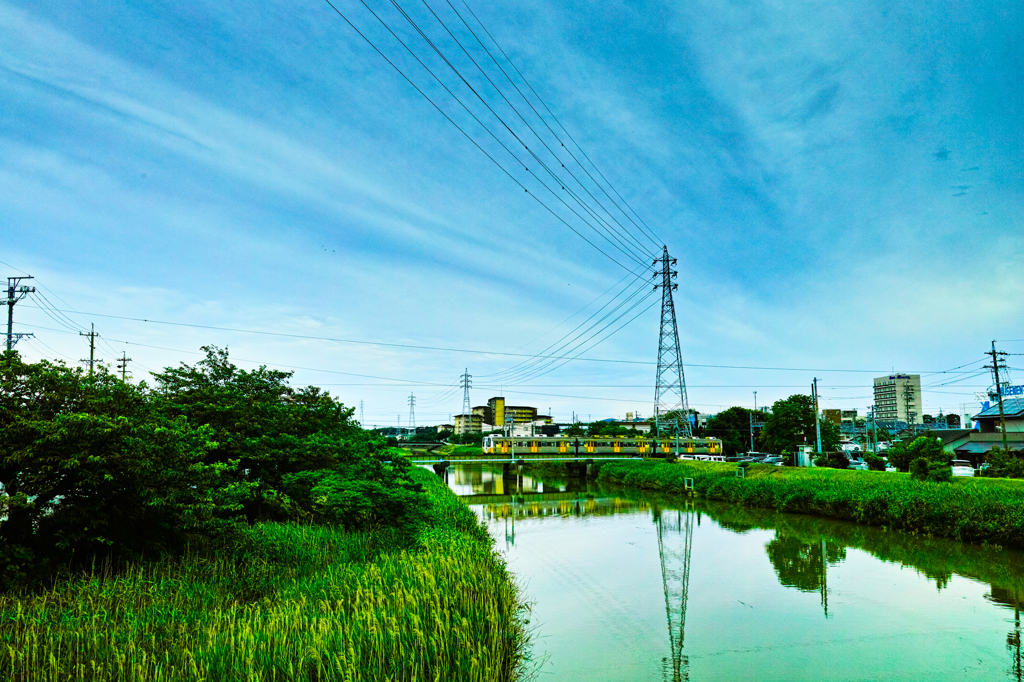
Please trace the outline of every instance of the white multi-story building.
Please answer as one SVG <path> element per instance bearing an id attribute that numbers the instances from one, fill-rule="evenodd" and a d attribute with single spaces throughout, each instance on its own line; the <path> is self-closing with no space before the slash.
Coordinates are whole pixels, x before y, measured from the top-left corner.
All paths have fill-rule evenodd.
<path id="1" fill-rule="evenodd" d="M 910 424 L 921 423 L 922 417 L 922 401 L 920 375 L 896 374 L 874 378 L 874 418 L 878 421 L 901 421 Z"/>

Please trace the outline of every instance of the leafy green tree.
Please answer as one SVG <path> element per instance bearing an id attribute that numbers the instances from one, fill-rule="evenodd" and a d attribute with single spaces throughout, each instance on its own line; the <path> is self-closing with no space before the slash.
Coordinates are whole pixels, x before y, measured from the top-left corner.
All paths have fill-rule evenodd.
<path id="1" fill-rule="evenodd" d="M 819 467 L 839 469 L 849 469 L 850 460 L 845 453 L 839 450 L 822 454 L 814 459 L 815 465 Z"/>
<path id="2" fill-rule="evenodd" d="M 582 437 L 586 435 L 587 425 L 578 422 L 570 425 L 565 431 L 565 436 L 576 437 Z"/>
<path id="3" fill-rule="evenodd" d="M 986 460 L 988 465 L 987 469 L 979 470 L 979 475 L 989 477 L 1024 478 L 1024 461 L 1013 452 L 1009 450 L 1004 450 L 1001 448 L 993 448 L 987 453 Z"/>
<path id="4" fill-rule="evenodd" d="M 923 458 L 928 461 L 948 465 L 951 460 L 951 456 L 943 450 L 941 443 L 935 436 L 929 434 L 915 438 L 911 443 L 901 442 L 897 443 L 888 450 L 887 455 L 891 464 L 901 471 L 906 472 L 910 470 L 911 463 L 918 458 Z"/>
<path id="5" fill-rule="evenodd" d="M 32 575 L 39 578 L 58 570 L 97 559 L 117 559 L 178 551 L 192 538 L 213 536 L 230 531 L 248 489 L 233 477 L 236 463 L 227 459 L 211 464 L 203 459 L 218 447 L 211 428 L 191 426 L 185 418 L 164 416 L 147 399 L 147 388 L 122 382 L 102 367 L 90 377 L 61 363 L 24 364 L 16 352 L 0 358 L 0 485 L 6 494 L 0 501 L 0 583 L 12 584 Z"/>
<path id="6" fill-rule="evenodd" d="M 812 401 L 809 396 L 797 394 L 785 399 L 777 401 L 773 404 L 772 412 L 767 418 L 761 433 L 761 442 L 767 451 L 774 454 L 781 454 L 795 451 L 798 446 L 806 444 L 816 444 L 815 415 Z M 823 453 L 839 450 L 840 434 L 838 427 L 828 420 L 820 420 L 821 443 Z"/>
<path id="7" fill-rule="evenodd" d="M 869 470 L 874 471 L 885 471 L 886 467 L 885 461 L 883 458 L 873 454 L 867 454 L 864 459 L 868 466 Z"/>
<path id="8" fill-rule="evenodd" d="M 317 387 L 291 388 L 287 382 L 292 373 L 267 369 L 263 366 L 249 372 L 231 364 L 226 348 L 204 347 L 207 356 L 194 366 L 184 364 L 155 374 L 154 404 L 170 418 L 184 417 L 191 424 L 208 426 L 217 445 L 206 454 L 206 463 L 237 462 L 237 479 L 251 486 L 251 492 L 244 504 L 248 520 L 285 519 L 298 513 L 284 489 L 286 477 L 300 472 L 329 471 L 351 481 L 374 480 L 387 487 L 417 488 L 408 481 L 409 462 L 386 447 L 386 441 L 379 435 L 363 430 L 353 418 L 354 410 L 339 403 Z"/>
<path id="9" fill-rule="evenodd" d="M 739 406 L 726 409 L 714 416 L 709 418 L 705 432 L 710 436 L 721 439 L 723 443 L 724 455 L 733 456 L 748 451 L 750 444 L 750 422 L 752 410 Z"/>
<path id="10" fill-rule="evenodd" d="M 916 480 L 938 482 L 948 482 L 952 480 L 952 471 L 950 465 L 947 463 L 932 460 L 925 457 L 918 457 L 911 462 L 909 469 L 911 477 Z"/>

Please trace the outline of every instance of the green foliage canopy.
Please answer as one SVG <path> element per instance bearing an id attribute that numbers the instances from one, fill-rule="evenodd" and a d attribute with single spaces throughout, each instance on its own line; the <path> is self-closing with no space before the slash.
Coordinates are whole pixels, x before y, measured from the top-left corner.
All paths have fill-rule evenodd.
<path id="1" fill-rule="evenodd" d="M 795 451 L 798 446 L 806 444 L 816 445 L 815 414 L 811 397 L 798 394 L 775 402 L 761 432 L 761 441 L 768 452 L 775 454 L 781 454 Z M 820 420 L 821 446 L 823 453 L 839 450 L 840 434 L 838 427 L 828 420 Z"/>
<path id="2" fill-rule="evenodd" d="M 918 458 L 923 458 L 928 461 L 948 465 L 951 460 L 951 456 L 945 452 L 939 439 L 929 433 L 916 438 L 911 442 L 899 442 L 888 449 L 887 454 L 890 463 L 902 472 L 909 472 L 911 463 Z"/>
<path id="3" fill-rule="evenodd" d="M 411 464 L 378 435 L 360 429 L 349 409 L 315 386 L 296 390 L 287 385 L 290 374 L 261 367 L 247 372 L 230 363 L 227 351 L 209 346 L 202 362 L 157 372 L 155 388 L 124 383 L 101 367 L 93 376 L 60 364 L 22 362 L 18 353 L 7 353 L 0 362 L 0 582 L 17 583 L 30 574 L 43 575 L 99 558 L 124 559 L 179 552 L 189 543 L 214 541 L 234 532 L 238 524 L 264 520 L 298 520 L 339 524 L 347 530 L 365 530 L 383 526 L 418 527 L 426 504 L 421 487 L 410 479 Z"/>
<path id="4" fill-rule="evenodd" d="M 733 456 L 747 451 L 750 446 L 751 415 L 753 411 L 747 408 L 737 406 L 729 408 L 708 419 L 705 431 L 707 435 L 721 439 L 723 443 L 724 455 Z"/>
<path id="5" fill-rule="evenodd" d="M 80 369 L 46 361 L 26 365 L 15 352 L 0 358 L 0 484 L 5 495 L 0 497 L 0 573 L 8 584 L 30 572 L 47 572 L 78 558 L 103 556 L 135 557 L 145 553 L 178 551 L 193 537 L 215 535 L 228 529 L 248 491 L 233 475 L 237 464 L 231 460 L 207 461 L 207 455 L 218 448 L 211 428 L 162 413 L 147 399 L 145 387 L 123 383 L 102 367 L 89 377 Z"/>

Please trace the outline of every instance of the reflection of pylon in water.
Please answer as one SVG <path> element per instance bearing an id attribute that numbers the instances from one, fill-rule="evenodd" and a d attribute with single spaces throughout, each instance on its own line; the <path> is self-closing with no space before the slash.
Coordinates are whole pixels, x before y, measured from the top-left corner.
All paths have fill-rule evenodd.
<path id="1" fill-rule="evenodd" d="M 654 509 L 654 519 L 656 524 L 671 652 L 671 661 L 664 659 L 663 674 L 666 681 L 679 682 L 689 679 L 688 658 L 683 654 L 691 552 L 696 513 L 691 503 L 686 503 L 684 510 L 673 513 Z"/>

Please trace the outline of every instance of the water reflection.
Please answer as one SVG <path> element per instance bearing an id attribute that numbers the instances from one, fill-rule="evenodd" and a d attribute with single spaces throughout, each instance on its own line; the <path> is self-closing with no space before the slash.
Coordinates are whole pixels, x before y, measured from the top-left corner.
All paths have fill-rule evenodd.
<path id="1" fill-rule="evenodd" d="M 608 645 L 595 643 L 591 654 L 580 654 L 582 623 L 604 608 L 596 603 L 576 604 L 589 598 L 610 601 L 612 575 L 620 574 L 630 545 L 641 545 L 652 559 L 655 547 L 640 540 L 648 536 L 656 545 L 663 610 L 657 668 L 631 671 L 633 679 L 659 676 L 666 680 L 742 677 L 784 677 L 783 672 L 761 675 L 743 666 L 769 659 L 775 667 L 806 659 L 808 668 L 788 668 L 791 676 L 814 677 L 806 672 L 839 657 L 856 671 L 873 657 L 876 670 L 861 677 L 934 678 L 969 660 L 977 660 L 978 672 L 961 669 L 959 679 L 992 679 L 995 672 L 983 653 L 995 645 L 1004 652 L 1000 669 L 1011 679 L 1022 681 L 1020 606 L 1024 592 L 1024 555 L 998 548 L 916 537 L 843 522 L 615 489 L 568 477 L 460 467 L 450 471 L 450 485 L 472 504 L 500 542 L 503 528 L 506 551 L 527 552 L 534 572 L 519 576 L 529 583 L 556 582 L 560 592 L 544 591 L 539 601 L 559 604 L 566 621 L 548 628 L 546 643 L 566 635 L 571 650 L 561 658 L 611 658 Z M 798 601 L 786 600 L 766 588 L 753 551 L 759 551 L 771 581 L 792 593 L 818 593 L 817 626 Z M 602 643 L 644 630 L 639 616 L 628 624 L 605 617 Z M 910 568 L 931 585 L 934 598 L 918 589 L 905 596 L 906 578 L 881 568 L 886 565 Z M 952 589 L 954 599 L 976 599 L 1006 611 L 1006 619 L 986 620 L 985 611 L 938 597 Z M 654 577 L 640 578 L 643 555 L 628 554 L 637 566 L 636 589 L 642 592 Z M 986 595 L 976 595 L 953 576 L 988 585 Z M 687 614 L 696 607 L 695 644 L 686 638 Z M 730 566 L 721 546 L 739 546 L 742 557 Z M 522 551 L 517 546 L 517 522 L 533 539 Z M 615 667 L 590 679 L 631 679 Z M 697 532 L 702 514 L 714 521 L 711 528 Z M 567 548 L 578 544 L 587 555 L 572 555 Z M 567 602 L 566 590 L 587 588 Z M 654 643 L 638 639 L 622 650 Z M 631 600 L 643 600 L 626 592 L 622 614 Z M 650 615 L 650 602 L 645 602 L 643 619 Z M 792 660 L 777 661 L 783 649 Z M 570 677 L 565 667 L 552 673 Z M 835 620 L 835 631 L 825 626 Z"/>
<path id="2" fill-rule="evenodd" d="M 823 540 L 813 543 L 805 543 L 801 539 L 777 533 L 775 538 L 766 545 L 766 552 L 774 568 L 780 584 L 809 592 L 819 592 L 825 616 L 828 617 L 828 601 L 827 570 L 829 564 L 834 565 L 846 559 L 845 547 Z"/>

